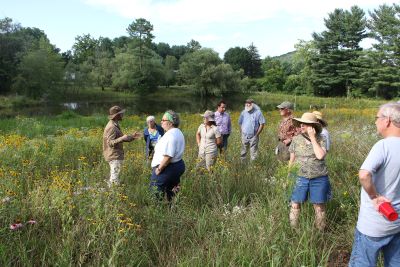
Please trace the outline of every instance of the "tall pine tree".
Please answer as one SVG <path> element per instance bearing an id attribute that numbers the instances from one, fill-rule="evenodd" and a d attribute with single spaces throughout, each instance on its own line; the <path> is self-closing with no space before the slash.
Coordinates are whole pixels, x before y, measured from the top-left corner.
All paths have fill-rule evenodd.
<path id="1" fill-rule="evenodd" d="M 366 18 L 363 10 L 356 6 L 352 6 L 349 12 L 342 9 L 336 9 L 328 15 L 328 18 L 324 20 L 327 29 L 320 34 L 314 33 L 313 37 L 317 53 L 311 58 L 312 67 L 314 94 L 328 96 L 342 96 L 344 95 L 351 96 L 355 81 L 359 76 L 358 59 L 362 50 L 360 43 L 366 36 Z"/>

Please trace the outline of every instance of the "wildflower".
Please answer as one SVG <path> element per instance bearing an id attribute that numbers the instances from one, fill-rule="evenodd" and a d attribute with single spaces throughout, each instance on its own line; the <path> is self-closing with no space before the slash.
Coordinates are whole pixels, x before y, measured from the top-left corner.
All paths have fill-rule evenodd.
<path id="1" fill-rule="evenodd" d="M 11 224 L 10 227 L 11 230 L 17 230 L 23 227 L 23 224 L 19 222 L 13 224 Z"/>
<path id="2" fill-rule="evenodd" d="M 31 219 L 28 221 L 27 220 L 27 224 L 33 225 L 37 223 L 35 220 Z"/>

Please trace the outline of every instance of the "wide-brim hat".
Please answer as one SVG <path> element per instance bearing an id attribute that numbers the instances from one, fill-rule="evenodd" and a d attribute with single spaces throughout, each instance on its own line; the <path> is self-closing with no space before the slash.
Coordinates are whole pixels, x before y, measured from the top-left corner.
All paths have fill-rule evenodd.
<path id="1" fill-rule="evenodd" d="M 114 106 L 109 109 L 109 113 L 108 118 L 111 120 L 115 118 L 118 114 L 123 114 L 125 111 L 125 109 L 120 108 L 122 107 L 116 106 Z"/>
<path id="2" fill-rule="evenodd" d="M 323 127 L 326 127 L 328 124 L 327 123 L 323 118 L 323 116 L 321 112 L 317 111 L 313 111 L 312 113 L 316 115 L 317 118 Z"/>
<path id="3" fill-rule="evenodd" d="M 306 112 L 300 117 L 302 118 L 293 118 L 293 125 L 299 128 L 301 123 L 312 125 L 314 128 L 315 126 L 316 131 L 318 134 L 321 133 L 322 129 L 322 126 L 317 117 L 314 113 Z"/>
<path id="4" fill-rule="evenodd" d="M 215 115 L 213 111 L 207 110 L 206 110 L 204 114 L 200 114 L 200 116 L 204 117 L 202 118 L 207 118 L 209 122 L 210 121 L 215 121 Z"/>

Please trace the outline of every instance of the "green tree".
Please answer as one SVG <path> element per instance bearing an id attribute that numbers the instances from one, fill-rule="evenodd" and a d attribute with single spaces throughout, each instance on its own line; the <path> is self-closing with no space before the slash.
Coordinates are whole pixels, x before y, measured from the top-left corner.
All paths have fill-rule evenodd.
<path id="1" fill-rule="evenodd" d="M 193 85 L 198 92 L 203 96 L 206 96 L 211 94 L 208 87 L 203 87 L 202 75 L 206 70 L 208 68 L 212 66 L 216 66 L 223 62 L 219 57 L 218 53 L 211 49 L 205 48 L 201 49 L 187 54 L 181 59 L 180 68 L 180 74 L 185 82 L 190 85 Z"/>
<path id="2" fill-rule="evenodd" d="M 360 43 L 366 36 L 366 18 L 363 10 L 356 6 L 352 6 L 349 12 L 342 9 L 336 9 L 328 15 L 328 18 L 324 20 L 327 29 L 320 34 L 314 33 L 313 36 L 315 46 L 318 52 L 312 57 L 313 85 L 315 90 L 315 94 L 328 96 L 343 95 L 351 96 L 355 81 L 360 77 L 358 59 L 362 50 Z"/>
<path id="3" fill-rule="evenodd" d="M 165 75 L 166 85 L 168 86 L 175 83 L 176 77 L 176 73 L 178 69 L 178 60 L 174 57 L 176 56 L 167 55 L 165 59 L 165 70 L 166 74 Z"/>
<path id="4" fill-rule="evenodd" d="M 167 56 L 172 54 L 170 44 L 161 42 L 155 45 L 155 50 L 157 54 L 163 58 L 163 60 L 165 60 Z"/>
<path id="5" fill-rule="evenodd" d="M 36 50 L 30 51 L 23 56 L 19 65 L 19 74 L 14 81 L 13 85 L 13 89 L 18 92 L 29 96 L 35 98 L 46 96 L 54 96 L 61 90 L 64 74 L 64 63 L 60 55 L 54 52 L 54 48 L 47 40 L 42 39 L 39 44 L 39 48 Z"/>
<path id="6" fill-rule="evenodd" d="M 23 56 L 29 51 L 38 49 L 40 40 L 43 39 L 48 41 L 47 37 L 43 31 L 37 28 L 25 28 L 17 23 L 13 23 L 11 18 L 6 17 L 6 18 L 0 20 L 0 93 L 5 93 L 10 91 L 13 82 L 13 78 L 17 76 L 19 71 L 18 66 Z M 57 50 L 54 46 L 50 45 L 54 52 Z"/>
<path id="7" fill-rule="evenodd" d="M 257 78 L 262 77 L 263 74 L 262 69 L 262 63 L 258 50 L 254 45 L 252 42 L 251 44 L 247 49 L 250 55 L 250 62 L 248 68 L 248 76 L 252 78 Z"/>
<path id="8" fill-rule="evenodd" d="M 188 44 L 187 42 L 186 48 L 187 46 L 187 51 L 192 53 L 193 52 L 200 50 L 202 47 L 200 43 L 199 42 L 192 39 Z"/>
<path id="9" fill-rule="evenodd" d="M 262 67 L 264 71 L 264 77 L 260 79 L 261 84 L 263 88 L 263 90 L 269 91 L 271 92 L 282 91 L 286 80 L 286 77 L 285 72 L 280 61 L 275 59 L 273 59 L 270 57 L 266 57 L 263 63 Z"/>
<path id="10" fill-rule="evenodd" d="M 135 20 L 128 26 L 127 31 L 130 36 L 134 41 L 138 43 L 137 47 L 139 47 L 138 53 L 140 61 L 139 67 L 140 69 L 142 68 L 146 50 L 145 47 L 149 48 L 151 46 L 152 38 L 153 40 L 154 36 L 152 33 L 153 29 L 153 25 L 150 22 L 143 18 L 138 18 L 140 19 Z"/>
<path id="11" fill-rule="evenodd" d="M 368 62 L 372 68 L 365 68 L 363 76 L 370 80 L 370 85 L 368 91 L 372 93 L 376 96 L 387 98 L 392 98 L 400 94 L 400 18 L 400 5 L 393 4 L 392 6 L 382 5 L 377 9 L 370 13 L 370 18 L 368 26 L 371 32 L 371 36 L 377 42 L 372 45 L 373 48 L 368 55 Z"/>
<path id="12" fill-rule="evenodd" d="M 74 43 L 72 48 L 73 54 L 73 59 L 75 63 L 80 64 L 81 64 L 86 61 L 93 61 L 98 46 L 98 42 L 99 41 L 94 38 L 92 38 L 90 34 L 85 34 L 87 35 L 77 36 L 75 39 L 75 43 Z"/>
<path id="13" fill-rule="evenodd" d="M 217 65 L 211 65 L 204 69 L 200 76 L 201 91 L 207 92 L 207 94 L 218 95 L 223 96 L 229 93 L 232 93 L 240 91 L 241 74 L 240 71 L 234 71 L 230 65 L 222 63 Z"/>
<path id="14" fill-rule="evenodd" d="M 150 49 L 144 48 L 146 52 L 146 58 L 141 67 L 139 62 L 140 60 L 137 51 L 139 48 L 129 49 L 123 52 L 117 52 L 115 58 L 112 63 L 115 70 L 112 77 L 112 87 L 118 90 L 126 90 L 135 91 L 141 94 L 145 94 L 152 90 L 156 89 L 157 87 L 165 82 L 165 70 L 160 56 Z"/>
<path id="15" fill-rule="evenodd" d="M 231 65 L 233 69 L 233 70 L 237 71 L 241 69 L 243 70 L 245 76 L 250 76 L 251 56 L 249 52 L 246 48 L 236 47 L 227 50 L 224 55 L 224 62 Z"/>

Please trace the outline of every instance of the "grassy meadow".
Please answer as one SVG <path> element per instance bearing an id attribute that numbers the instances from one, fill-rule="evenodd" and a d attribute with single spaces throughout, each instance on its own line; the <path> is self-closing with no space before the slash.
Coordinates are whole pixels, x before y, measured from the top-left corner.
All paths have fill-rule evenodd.
<path id="1" fill-rule="evenodd" d="M 346 266 L 352 243 L 353 233 L 358 211 L 360 185 L 357 178 L 358 169 L 372 146 L 380 138 L 376 135 L 374 119 L 379 101 L 356 102 L 339 99 L 314 99 L 318 105 L 329 104 L 322 111 L 329 124 L 333 144 L 327 159 L 334 197 L 327 206 L 328 224 L 326 232 L 321 233 L 313 226 L 314 214 L 311 204 L 304 205 L 299 229 L 293 231 L 288 223 L 289 201 L 293 180 L 288 173 L 287 166 L 276 162 L 274 155 L 277 127 L 280 119 L 278 111 L 264 112 L 267 123 L 260 140 L 259 158 L 251 164 L 239 164 L 240 140 L 237 120 L 240 112 L 232 112 L 233 128 L 226 157 L 220 158 L 210 174 L 195 169 L 197 154 L 195 132 L 202 120 L 198 114 L 181 114 L 181 129 L 186 139 L 185 161 L 187 170 L 182 177 L 181 191 L 171 206 L 156 201 L 149 192 L 150 167 L 145 163 L 143 139 L 124 145 L 126 157 L 121 177 L 123 186 L 107 190 L 105 181 L 109 174 L 109 168 L 102 156 L 102 131 L 107 122 L 106 115 L 86 117 L 67 112 L 58 116 L 33 118 L 19 117 L 0 120 L 0 266 L 251 266 Z M 143 129 L 146 116 L 130 115 L 128 112 L 121 124 L 124 134 Z M 269 98 L 279 103 L 285 96 L 257 95 L 256 99 L 262 102 Z M 17 230 L 11 230 L 10 225 L 21 222 L 23 226 Z M 306 105 L 310 99 L 297 97 L 297 101 Z M 305 109 L 294 113 L 299 117 Z"/>

